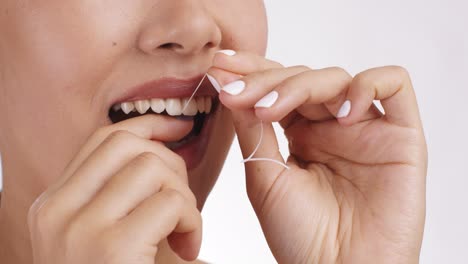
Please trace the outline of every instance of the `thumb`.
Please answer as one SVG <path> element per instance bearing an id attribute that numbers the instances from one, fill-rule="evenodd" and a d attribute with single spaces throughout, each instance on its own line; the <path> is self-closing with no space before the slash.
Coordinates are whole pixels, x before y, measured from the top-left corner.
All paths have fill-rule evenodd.
<path id="1" fill-rule="evenodd" d="M 253 109 L 248 110 L 233 110 L 232 113 L 235 128 L 243 157 L 246 159 L 253 153 L 261 139 L 263 140 L 253 158 L 265 158 L 274 160 L 284 164 L 284 160 L 279 151 L 276 135 L 272 126 L 270 123 L 263 123 L 256 117 Z M 245 163 L 245 167 L 247 190 L 250 200 L 254 207 L 263 203 L 276 180 L 286 169 L 284 166 L 263 160 L 257 160 Z M 259 134 L 263 131 L 263 135 Z"/>

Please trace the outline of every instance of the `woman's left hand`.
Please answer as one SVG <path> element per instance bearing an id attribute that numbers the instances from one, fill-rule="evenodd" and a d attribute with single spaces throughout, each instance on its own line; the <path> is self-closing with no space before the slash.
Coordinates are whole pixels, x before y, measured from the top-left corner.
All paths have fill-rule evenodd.
<path id="1" fill-rule="evenodd" d="M 272 252 L 279 263 L 417 263 L 421 246 L 425 215 L 425 181 L 427 165 L 427 153 L 425 140 L 415 96 L 409 76 L 405 70 L 399 67 L 385 67 L 368 70 L 353 77 L 339 67 L 315 70 L 302 66 L 286 68 L 279 64 L 257 55 L 241 52 L 231 56 L 219 52 L 215 57 L 213 67 L 209 72 L 223 88 L 220 94 L 220 101 L 232 111 L 236 130 L 244 158 L 251 154 L 259 140 L 260 120 L 264 121 L 264 133 L 263 142 L 255 157 L 268 158 L 283 161 L 279 152 L 277 139 L 270 122 L 280 122 L 289 141 L 290 156 L 287 161 L 290 171 L 273 163 L 263 161 L 246 163 L 247 191 Z M 380 100 L 386 113 L 382 114 L 373 104 L 373 100 Z"/>

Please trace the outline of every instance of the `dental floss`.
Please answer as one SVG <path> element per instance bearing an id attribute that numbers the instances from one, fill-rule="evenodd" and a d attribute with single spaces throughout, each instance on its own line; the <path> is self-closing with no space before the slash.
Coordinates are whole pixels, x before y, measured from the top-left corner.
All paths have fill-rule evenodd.
<path id="1" fill-rule="evenodd" d="M 286 169 L 288 170 L 291 168 L 284 163 L 277 160 L 266 158 L 253 158 L 254 154 L 255 155 L 259 148 L 263 140 L 264 130 L 264 125 L 262 119 L 260 122 L 260 137 L 256 147 L 252 153 L 249 157 L 241 161 L 243 163 L 245 163 L 255 161 L 269 161 L 277 164 L 282 166 Z"/>
<path id="2" fill-rule="evenodd" d="M 207 73 L 206 73 L 201 80 L 197 87 L 194 91 L 190 98 L 189 99 L 186 103 L 182 111 L 183 112 L 185 111 L 189 104 L 192 100 L 201 86 L 203 82 L 206 78 L 207 77 Z"/>
<path id="3" fill-rule="evenodd" d="M 288 166 L 283 162 L 276 160 L 268 158 L 253 158 L 253 157 L 257 152 L 263 140 L 264 130 L 264 125 L 262 119 L 260 122 L 260 136 L 259 141 L 256 146 L 254 150 L 249 157 L 241 161 L 241 163 L 244 163 L 258 161 L 267 161 L 272 162 L 284 167 L 285 169 L 290 170 L 290 167 Z M 185 111 L 189 104 L 193 99 L 203 82 L 207 77 L 208 73 L 206 73 L 189 99 L 186 103 L 182 111 L 183 112 Z"/>

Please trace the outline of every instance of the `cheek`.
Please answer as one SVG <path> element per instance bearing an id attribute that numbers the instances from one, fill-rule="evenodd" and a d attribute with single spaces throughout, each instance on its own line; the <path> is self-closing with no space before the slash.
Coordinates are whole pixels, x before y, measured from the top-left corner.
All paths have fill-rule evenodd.
<path id="1" fill-rule="evenodd" d="M 68 161 L 90 133 L 102 120 L 101 107 L 96 99 L 99 95 L 97 87 L 107 77 L 126 45 L 131 42 L 134 25 L 121 17 L 131 15 L 131 9 L 113 4 L 107 3 L 107 10 L 102 10 L 96 3 L 93 9 L 89 3 L 97 1 L 30 1 L 22 7 L 10 0 L 2 8 L 8 8 L 8 14 L 4 12 L 0 16 L 0 62 L 9 62 L 0 64 L 0 83 L 2 87 L 0 99 L 0 117 L 3 133 L 1 141 L 2 149 L 12 156 L 22 157 L 25 163 L 30 162 L 30 166 L 39 171 L 58 171 L 62 168 L 51 170 L 51 166 L 62 166 Z M 126 9 L 129 13 L 117 12 L 109 8 Z M 46 164 L 49 160 L 54 160 L 54 164 Z M 136 4 L 132 4 L 133 9 L 139 8 Z M 46 176 L 54 179 L 54 174 Z M 99 2 L 103 9 L 104 3 Z"/>
<path id="2" fill-rule="evenodd" d="M 74 85 L 83 80 L 89 82 L 103 78 L 124 48 L 133 40 L 132 36 L 136 35 L 136 24 L 139 22 L 134 19 L 139 8 L 138 4 L 132 4 L 128 6 L 115 4 L 108 1 L 102 1 L 98 4 L 93 4 L 89 1 L 81 1 L 36 1 L 31 1 L 26 9 L 17 9 L 17 14 L 10 14 L 10 35 L 11 43 L 21 66 L 29 65 L 45 78 L 49 85 L 56 84 L 61 87 Z M 79 83 L 79 89 L 84 89 L 83 83 Z"/>

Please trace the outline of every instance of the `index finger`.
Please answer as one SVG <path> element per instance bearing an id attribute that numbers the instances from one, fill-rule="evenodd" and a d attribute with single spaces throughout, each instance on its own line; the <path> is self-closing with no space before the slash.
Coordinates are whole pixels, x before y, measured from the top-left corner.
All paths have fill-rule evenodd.
<path id="1" fill-rule="evenodd" d="M 213 65 L 212 67 L 221 69 L 244 76 L 255 72 L 268 70 L 269 69 L 273 69 L 284 68 L 284 66 L 277 62 L 267 59 L 260 55 L 253 53 L 242 51 L 238 52 L 233 52 L 229 53 L 223 52 L 218 52 L 215 56 L 213 60 Z"/>
<path id="2" fill-rule="evenodd" d="M 150 140 L 155 140 L 165 142 L 173 142 L 181 139 L 189 133 L 193 123 L 176 119 L 172 117 L 161 115 L 144 115 L 144 116 L 133 118 L 105 127 L 100 128 L 93 134 L 91 136 L 76 156 L 67 167 L 64 175 L 71 175 L 89 155 L 110 135 L 114 132 L 119 131 L 127 131 L 134 134 L 139 137 Z"/>
<path id="3" fill-rule="evenodd" d="M 37 209 L 42 205 L 44 200 L 63 186 L 74 173 L 93 152 L 113 133 L 119 131 L 127 131 L 135 135 L 144 139 L 168 142 L 179 140 L 188 134 L 194 123 L 175 119 L 171 117 L 160 115 L 144 115 L 144 116 L 133 118 L 105 127 L 100 128 L 89 137 L 87 141 L 77 154 L 66 167 L 60 179 L 49 187 L 47 191 L 44 193 L 34 202 L 33 207 Z"/>

